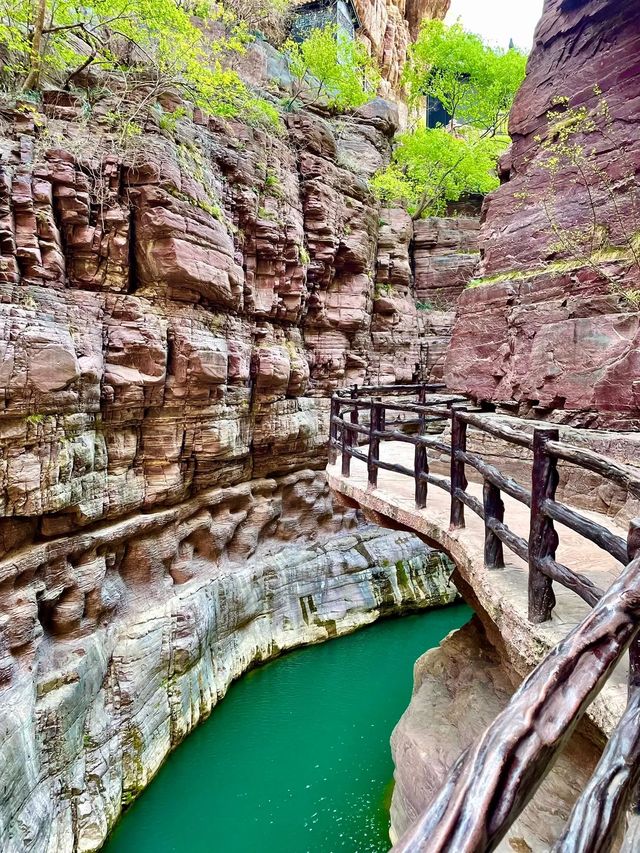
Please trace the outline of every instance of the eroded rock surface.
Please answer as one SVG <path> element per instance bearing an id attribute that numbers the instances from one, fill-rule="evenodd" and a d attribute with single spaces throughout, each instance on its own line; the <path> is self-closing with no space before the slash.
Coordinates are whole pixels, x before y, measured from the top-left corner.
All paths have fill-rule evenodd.
<path id="1" fill-rule="evenodd" d="M 3 790 L 0 802 L 0 847 L 8 853 L 96 850 L 122 809 L 149 782 L 168 752 L 217 704 L 231 681 L 250 666 L 301 643 L 317 642 L 349 631 L 389 613 L 447 603 L 457 594 L 450 580 L 451 564 L 412 536 L 358 526 L 354 511 L 334 512 L 322 472 L 304 471 L 276 479 L 255 480 L 232 487 L 210 490 L 172 508 L 135 515 L 109 525 L 26 547 L 0 565 L 3 595 L 0 724 L 0 760 L 3 770 Z"/>
<path id="2" fill-rule="evenodd" d="M 537 32 L 526 79 L 516 99 L 510 120 L 513 149 L 502 165 L 505 183 L 485 200 L 480 245 L 483 255 L 482 286 L 463 292 L 445 374 L 452 389 L 468 392 L 480 399 L 497 401 L 513 399 L 548 410 L 563 409 L 572 412 L 575 424 L 592 424 L 594 412 L 598 426 L 634 428 L 638 422 L 638 315 L 635 294 L 639 270 L 634 249 L 639 227 L 637 214 L 640 147 L 638 131 L 640 7 L 625 0 L 588 0 L 578 3 L 548 0 Z M 556 173 L 542 166 L 544 143 L 562 131 L 562 111 L 569 109 L 564 124 L 573 130 L 567 144 L 584 148 L 584 158 Z M 566 245 L 582 241 L 584 234 L 595 233 L 595 246 L 568 251 Z M 580 120 L 581 111 L 595 119 L 596 131 Z M 551 110 L 561 115 L 548 118 Z"/>
<path id="3" fill-rule="evenodd" d="M 414 243 L 413 252 L 416 298 L 438 310 L 449 310 L 454 307 L 459 296 L 476 271 L 480 258 L 478 246 L 479 219 L 472 217 L 441 218 L 434 217 L 416 221 L 414 231 Z"/>
<path id="4" fill-rule="evenodd" d="M 398 116 L 395 106 L 376 98 L 347 122 L 308 112 L 290 113 L 281 135 L 210 118 L 167 95 L 166 109 L 185 108 L 170 130 L 150 114 L 142 133 L 124 144 L 113 124 L 114 97 L 104 94 L 90 108 L 73 94 L 51 91 L 39 105 L 0 106 L 0 399 L 0 767 L 0 847 L 10 853 L 94 850 L 123 807 L 149 780 L 171 748 L 220 700 L 230 680 L 251 665 L 296 644 L 319 641 L 393 612 L 450 600 L 449 567 L 414 537 L 373 531 L 331 505 L 325 478 L 329 393 L 349 382 L 420 379 L 420 345 L 410 253 L 413 225 L 402 210 L 380 210 L 365 181 L 387 159 Z"/>

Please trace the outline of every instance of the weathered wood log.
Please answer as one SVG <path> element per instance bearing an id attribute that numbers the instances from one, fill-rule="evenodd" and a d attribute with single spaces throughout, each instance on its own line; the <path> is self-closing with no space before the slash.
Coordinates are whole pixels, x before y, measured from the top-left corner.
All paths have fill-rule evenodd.
<path id="1" fill-rule="evenodd" d="M 422 406 L 416 403 L 396 404 L 385 403 L 386 410 L 390 412 L 405 412 L 428 416 L 438 416 L 444 419 L 449 419 L 451 415 L 451 409 L 442 405 L 442 403 L 438 404 L 427 402 Z"/>
<path id="2" fill-rule="evenodd" d="M 553 848 L 552 853 L 609 853 L 630 804 L 640 781 L 640 691 L 636 691 L 630 698 L 625 711 L 610 738 L 594 771 L 585 788 L 575 804 L 561 837 Z"/>
<path id="3" fill-rule="evenodd" d="M 490 528 L 501 541 L 512 551 L 522 559 L 528 561 L 528 545 L 527 540 L 519 536 L 512 531 L 507 526 L 496 519 L 491 518 L 486 522 Z"/>
<path id="4" fill-rule="evenodd" d="M 533 437 L 525 432 L 511 428 L 495 422 L 495 420 L 485 415 L 468 412 L 462 416 L 467 424 L 473 425 L 482 431 L 488 433 L 504 440 L 509 443 L 524 447 L 529 449 L 533 449 Z"/>
<path id="5" fill-rule="evenodd" d="M 328 455 L 330 464 L 335 464 L 337 457 L 337 449 L 336 449 L 338 425 L 339 421 L 338 414 L 339 414 L 340 400 L 335 394 L 331 399 L 330 418 L 329 441 L 329 451 Z"/>
<path id="6" fill-rule="evenodd" d="M 449 478 L 442 476 L 429 473 L 423 476 L 429 484 L 431 484 L 446 491 L 450 494 L 451 492 L 451 483 Z"/>
<path id="7" fill-rule="evenodd" d="M 552 580 L 557 582 L 574 592 L 584 600 L 589 606 L 595 606 L 605 592 L 590 580 L 587 576 L 575 572 L 551 558 L 547 557 L 538 564 L 539 569 L 548 577 Z"/>
<path id="8" fill-rule="evenodd" d="M 413 479 L 414 477 L 414 471 L 404 466 L 397 463 L 388 463 L 376 458 L 374 461 L 378 468 L 407 476 Z"/>
<path id="9" fill-rule="evenodd" d="M 447 780 L 444 789 L 393 849 L 395 853 L 486 853 L 494 849 L 535 792 L 555 757 L 570 736 L 589 703 L 600 690 L 638 629 L 640 614 L 640 559 L 636 559 L 625 568 L 619 577 L 583 621 L 551 651 L 526 679 L 506 707 L 456 766 L 454 782 Z"/>
<path id="10" fill-rule="evenodd" d="M 368 464 L 368 455 L 358 450 L 352 445 L 345 448 L 343 445 L 342 452 L 348 454 L 350 458 L 355 458 Z"/>
<path id="11" fill-rule="evenodd" d="M 465 492 L 468 484 L 465 472 L 465 462 L 456 456 L 457 451 L 466 452 L 466 437 L 467 425 L 464 419 L 465 408 L 451 408 L 452 423 L 451 428 L 451 478 L 452 496 L 450 516 L 450 526 L 453 530 L 465 527 L 464 512 L 464 503 L 458 492 Z"/>
<path id="12" fill-rule="evenodd" d="M 459 459 L 470 465 L 482 475 L 485 480 L 487 480 L 512 497 L 529 507 L 531 504 L 531 495 L 530 491 L 522 486 L 513 479 L 502 474 L 496 467 L 485 462 L 476 454 L 458 451 L 457 455 Z"/>
<path id="13" fill-rule="evenodd" d="M 483 486 L 483 499 L 485 528 L 484 557 L 485 567 L 492 569 L 504 568 L 503 544 L 489 523 L 491 519 L 500 523 L 504 522 L 504 505 L 499 488 L 489 480 L 485 480 Z"/>
<path id="14" fill-rule="evenodd" d="M 419 394 L 421 388 L 425 388 L 427 393 L 436 393 L 446 388 L 446 383 L 425 383 L 427 384 L 385 385 L 364 385 L 359 387 L 360 394 L 381 394 L 385 393 L 392 394 L 396 393 L 399 394 L 410 393 Z M 350 389 L 340 389 L 337 393 L 341 393 L 348 394 Z"/>
<path id="15" fill-rule="evenodd" d="M 414 445 L 421 445 L 436 450 L 449 456 L 451 451 L 450 446 L 434 437 L 426 435 L 408 435 L 400 431 L 387 429 L 384 431 L 378 431 L 376 437 L 383 440 L 397 441 Z"/>
<path id="16" fill-rule="evenodd" d="M 360 434 L 364 435 L 369 436 L 369 427 L 355 423 L 351 423 L 351 421 L 345 421 L 344 418 L 337 418 L 337 422 L 343 427 L 346 422 L 348 431 L 352 435 Z"/>
<path id="17" fill-rule="evenodd" d="M 459 487 L 452 490 L 452 497 L 459 501 L 470 509 L 481 518 L 484 519 L 484 508 L 482 502 L 475 497 Z"/>
<path id="18" fill-rule="evenodd" d="M 379 400 L 372 402 L 370 413 L 370 431 L 368 451 L 368 486 L 373 489 L 377 488 L 378 474 L 378 468 L 374 461 L 379 457 L 380 438 L 379 438 L 381 413 L 384 411 Z"/>
<path id="19" fill-rule="evenodd" d="M 343 447 L 341 472 L 344 477 L 350 477 L 351 452 L 349 452 L 354 442 L 354 431 L 350 429 L 348 424 L 343 419 L 342 430 Z M 357 425 L 359 417 L 359 410 L 357 406 L 350 409 L 350 424 Z M 355 399 L 358 393 L 358 388 L 354 385 L 350 392 L 352 398 Z"/>
<path id="20" fill-rule="evenodd" d="M 636 637 L 629 647 L 629 655 L 628 693 L 629 699 L 638 690 L 640 690 L 640 635 L 636 635 Z M 635 518 L 630 521 L 627 537 L 627 552 L 628 560 L 630 561 L 640 556 L 640 518 Z"/>
<path id="21" fill-rule="evenodd" d="M 598 474 L 616 483 L 635 497 L 640 497 L 640 469 L 619 462 L 594 451 L 588 449 L 576 447 L 554 439 L 548 446 L 548 451 L 556 457 Z"/>
<path id="22" fill-rule="evenodd" d="M 419 392 L 418 397 L 418 403 L 420 406 L 424 406 L 427 396 L 426 386 L 422 385 Z M 425 417 L 422 412 L 419 417 L 419 433 L 423 433 L 425 426 Z"/>
<path id="23" fill-rule="evenodd" d="M 627 553 L 627 544 L 623 538 L 616 535 L 600 524 L 589 519 L 563 504 L 554 501 L 544 500 L 540 509 L 544 515 L 569 527 L 607 552 L 624 565 L 628 564 Z"/>
<path id="24" fill-rule="evenodd" d="M 529 620 L 535 624 L 550 620 L 556 602 L 551 579 L 540 570 L 540 563 L 548 557 L 555 560 L 558 538 L 553 521 L 543 513 L 543 505 L 546 500 L 554 501 L 559 478 L 555 458 L 546 453 L 545 446 L 546 442 L 558 439 L 558 429 L 535 429 L 533 440 L 533 457 L 529 549 L 529 571 L 528 592 Z"/>
<path id="25" fill-rule="evenodd" d="M 422 509 L 426 507 L 427 499 L 427 485 L 428 481 L 422 475 L 429 473 L 427 450 L 424 444 L 420 443 L 415 445 L 414 460 L 415 488 L 415 501 L 418 509 Z"/>

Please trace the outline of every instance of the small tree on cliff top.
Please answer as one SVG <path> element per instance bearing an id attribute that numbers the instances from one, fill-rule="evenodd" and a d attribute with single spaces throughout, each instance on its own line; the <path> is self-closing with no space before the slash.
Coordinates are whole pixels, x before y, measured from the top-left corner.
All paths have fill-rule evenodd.
<path id="1" fill-rule="evenodd" d="M 293 93 L 286 105 L 289 109 L 300 99 L 304 99 L 307 103 L 324 102 L 331 108 L 341 112 L 358 107 L 374 97 L 380 81 L 380 74 L 373 60 L 362 43 L 347 37 L 334 25 L 330 24 L 322 28 L 315 29 L 301 44 L 289 40 L 282 46 L 288 57 L 290 73 L 294 79 Z"/>
<path id="2" fill-rule="evenodd" d="M 160 95 L 164 89 L 178 88 L 190 100 L 212 114 L 229 117 L 241 114 L 259 122 L 275 124 L 278 120 L 276 110 L 265 101 L 252 95 L 235 71 L 228 67 L 228 57 L 243 51 L 251 39 L 246 24 L 238 21 L 219 4 L 202 0 L 193 8 L 180 6 L 172 0 L 49 0 L 5 0 L 0 9 L 0 49 L 4 55 L 2 82 L 6 89 L 19 88 L 25 92 L 38 90 L 46 79 L 67 88 L 92 66 L 126 77 L 129 86 L 137 85 Z M 205 35 L 215 24 L 224 34 L 217 38 Z M 192 17 L 192 13 L 202 17 L 199 26 Z"/>
<path id="3" fill-rule="evenodd" d="M 418 39 L 410 50 L 404 76 L 412 104 L 417 105 L 425 96 L 438 99 L 450 117 L 446 127 L 422 128 L 400 136 L 391 164 L 373 179 L 374 188 L 384 202 L 403 202 L 415 217 L 441 214 L 447 201 L 457 201 L 462 195 L 473 193 L 485 194 L 499 185 L 495 169 L 497 159 L 510 143 L 505 133 L 507 117 L 516 92 L 524 78 L 527 56 L 514 49 L 503 52 L 485 45 L 479 37 L 466 31 L 458 24 L 448 27 L 439 21 L 428 21 L 422 27 Z"/>

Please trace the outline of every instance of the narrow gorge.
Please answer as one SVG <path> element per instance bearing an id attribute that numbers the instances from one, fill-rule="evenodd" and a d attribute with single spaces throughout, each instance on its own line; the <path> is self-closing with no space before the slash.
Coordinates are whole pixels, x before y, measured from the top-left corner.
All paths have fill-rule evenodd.
<path id="1" fill-rule="evenodd" d="M 52 64 L 40 84 L 0 92 L 0 426 L 2 491 L 0 521 L 0 848 L 3 853 L 87 853 L 101 849 L 122 814 L 152 781 L 171 751 L 216 709 L 234 679 L 296 647 L 329 641 L 379 620 L 466 601 L 478 615 L 416 663 L 414 695 L 392 738 L 396 785 L 391 806 L 391 838 L 396 843 L 434 796 L 458 755 L 497 716 L 525 676 L 554 647 L 519 625 L 506 599 L 495 601 L 496 616 L 449 549 L 417 527 L 397 522 L 335 487 L 338 428 L 334 393 L 368 387 L 372 398 L 408 386 L 450 405 L 462 402 L 510 427 L 559 426 L 563 438 L 629 466 L 637 464 L 640 400 L 637 377 L 639 192 L 640 12 L 633 0 L 547 0 L 509 121 L 511 145 L 498 164 L 500 186 L 489 194 L 462 193 L 422 216 L 377 190 L 376 178 L 395 162 L 406 131 L 424 120 L 424 103 L 411 102 L 403 68 L 425 22 L 444 20 L 449 0 L 356 0 L 349 5 L 358 40 L 380 75 L 362 103 L 346 110 L 302 91 L 283 39 L 268 39 L 260 26 L 227 34 L 225 16 L 201 27 L 215 61 L 224 38 L 243 41 L 221 73 L 277 112 L 276 127 L 249 117 L 251 102 L 237 114 L 209 113 L 167 72 L 151 74 L 141 45 L 107 19 L 110 56 L 98 64 L 99 9 L 55 21 L 48 7 L 42 37 L 71 29 L 72 73 Z M 611 730 L 597 715 L 584 724 L 507 842 L 474 850 L 550 851 Z M 561 467 L 560 492 L 570 504 L 624 525 L 640 516 L 636 494 L 586 471 L 571 475 Z M 470 429 L 469 450 L 500 461 L 515 480 L 531 478 L 521 450 Z M 0 45 L 8 81 L 19 49 L 6 33 L 23 22 L 17 5 L 0 28 Z M 387 427 L 448 437 L 422 413 Z M 587 136 L 587 162 L 576 160 L 573 133 Z M 169 3 L 199 22 L 199 5 Z M 30 11 L 23 26 L 32 40 L 38 17 Z M 369 434 L 369 404 L 360 426 Z"/>

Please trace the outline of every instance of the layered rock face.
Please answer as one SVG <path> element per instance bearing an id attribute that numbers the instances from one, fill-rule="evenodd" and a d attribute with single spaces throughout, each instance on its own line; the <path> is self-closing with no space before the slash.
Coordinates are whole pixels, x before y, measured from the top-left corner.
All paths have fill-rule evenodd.
<path id="1" fill-rule="evenodd" d="M 471 216 L 436 217 L 415 221 L 414 226 L 412 253 L 414 272 L 416 303 L 419 310 L 421 355 L 421 362 L 429 379 L 433 381 L 443 381 L 446 354 L 448 350 L 455 321 L 458 298 L 477 270 L 479 259 L 478 240 L 479 218 Z"/>
<path id="2" fill-rule="evenodd" d="M 640 148 L 638 130 L 640 23 L 640 7 L 625 0 L 547 0 L 528 65 L 528 75 L 517 97 L 509 122 L 513 143 L 510 159 L 502 164 L 505 183 L 485 201 L 480 243 L 484 264 L 478 288 L 467 289 L 460 298 L 459 313 L 445 372 L 450 386 L 486 401 L 519 400 L 524 412 L 532 407 L 548 413 L 561 408 L 574 423 L 630 428 L 638 424 L 637 353 L 638 316 L 636 292 L 639 273 L 637 254 Z M 561 170 L 549 168 L 549 151 L 560 154 Z M 572 166 L 562 146 L 577 152 Z"/>
<path id="3" fill-rule="evenodd" d="M 403 383 L 420 376 L 420 346 L 410 254 L 412 222 L 401 210 L 380 211 L 364 179 L 385 161 L 397 119 L 395 108 L 377 99 L 348 121 L 303 112 L 291 114 L 280 137 L 239 123 L 224 124 L 167 97 L 165 107 L 185 106 L 186 114 L 166 129 L 149 117 L 140 135 L 114 128 L 115 95 L 89 105 L 70 93 L 48 92 L 41 106 L 1 107 L 0 174 L 1 473 L 0 564 L 0 757 L 5 783 L 0 799 L 0 848 L 9 851 L 95 850 L 122 808 L 149 780 L 166 754 L 223 694 L 229 681 L 253 663 L 299 643 L 317 641 L 367 623 L 378 615 L 450 600 L 449 567 L 414 538 L 362 528 L 352 513 L 334 512 L 324 480 L 329 393 L 339 386 L 368 379 Z"/>
<path id="4" fill-rule="evenodd" d="M 416 38 L 421 22 L 426 19 L 444 18 L 450 6 L 450 0 L 362 0 L 354 0 L 354 5 L 360 20 L 361 28 L 357 35 L 370 46 L 371 53 L 378 60 L 387 88 L 387 94 L 393 93 L 398 88 L 409 45 Z"/>
<path id="5" fill-rule="evenodd" d="M 460 295 L 476 271 L 480 259 L 478 243 L 479 219 L 474 217 L 432 218 L 415 221 L 413 253 L 416 298 L 430 306 L 442 310 L 454 308 Z"/>
<path id="6" fill-rule="evenodd" d="M 22 583 L 3 595 L 5 653 L 2 660 L 3 686 L 0 719 L 3 792 L 0 804 L 0 847 L 8 853 L 97 850 L 122 808 L 148 783 L 169 751 L 214 708 L 232 680 L 250 666 L 301 643 L 318 642 L 364 625 L 387 613 L 447 603 L 457 595 L 449 580 L 451 566 L 411 535 L 384 533 L 375 528 L 355 529 L 355 518 L 333 513 L 322 475 L 307 470 L 278 480 L 262 480 L 208 492 L 173 509 L 135 516 L 107 527 L 42 545 L 15 558 Z M 35 616 L 36 598 L 40 601 L 40 625 Z"/>

